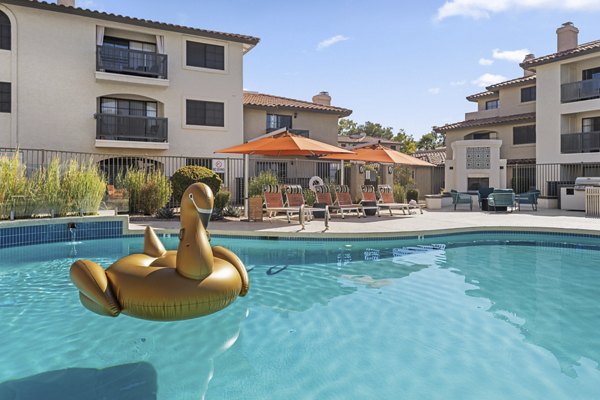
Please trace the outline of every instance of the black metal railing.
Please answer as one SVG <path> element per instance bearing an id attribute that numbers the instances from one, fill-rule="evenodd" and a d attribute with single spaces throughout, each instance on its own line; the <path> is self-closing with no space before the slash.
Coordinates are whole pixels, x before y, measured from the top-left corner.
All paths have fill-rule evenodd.
<path id="1" fill-rule="evenodd" d="M 585 100 L 600 97 L 600 79 L 591 79 L 569 83 L 561 84 L 561 102 L 564 103 Z"/>
<path id="2" fill-rule="evenodd" d="M 117 48 L 109 46 L 97 46 L 96 70 L 100 71 L 164 79 L 168 79 L 168 55 L 136 50 Z"/>
<path id="3" fill-rule="evenodd" d="M 565 154 L 574 153 L 581 153 L 600 152 L 600 132 L 587 132 L 577 133 L 561 134 L 561 153 Z"/>
<path id="4" fill-rule="evenodd" d="M 541 191 L 541 196 L 549 198 L 560 198 L 560 189 L 565 186 L 573 186 L 577 177 L 595 177 L 600 176 L 600 163 L 578 163 L 566 164 L 552 163 L 550 164 L 516 164 L 507 166 L 507 186 L 513 188 L 517 193 L 524 192 L 535 189 Z"/>
<path id="5" fill-rule="evenodd" d="M 97 124 L 96 139 L 133 141 L 154 142 L 168 142 L 168 118 L 160 118 L 137 116 L 130 116 L 100 113 L 96 115 Z"/>

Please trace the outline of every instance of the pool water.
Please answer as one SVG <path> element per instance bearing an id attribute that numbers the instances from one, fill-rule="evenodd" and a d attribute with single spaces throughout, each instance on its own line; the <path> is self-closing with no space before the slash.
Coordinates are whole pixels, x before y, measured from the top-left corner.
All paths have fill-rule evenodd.
<path id="1" fill-rule="evenodd" d="M 123 315 L 116 318 L 101 317 L 81 307 L 77 290 L 69 280 L 69 266 L 75 259 L 86 258 L 107 266 L 124 255 L 142 251 L 142 238 L 114 239 L 69 244 L 61 243 L 0 250 L 0 399 L 471 399 L 600 399 L 600 251 L 594 247 L 597 239 L 572 239 L 569 245 L 564 237 L 521 235 L 496 241 L 475 234 L 419 241 L 319 242 L 213 239 L 213 243 L 230 247 L 246 263 L 251 281 L 250 293 L 219 313 L 194 320 L 164 323 L 139 320 Z M 177 247 L 176 239 L 164 239 L 168 248 Z"/>

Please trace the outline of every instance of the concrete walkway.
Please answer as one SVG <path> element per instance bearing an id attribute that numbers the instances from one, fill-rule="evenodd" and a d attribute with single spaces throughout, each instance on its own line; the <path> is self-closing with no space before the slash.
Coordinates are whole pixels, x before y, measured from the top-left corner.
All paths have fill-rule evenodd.
<path id="1" fill-rule="evenodd" d="M 549 209 L 536 211 L 526 210 L 512 213 L 457 210 L 449 209 L 439 210 L 424 210 L 422 214 L 404 215 L 396 210 L 391 218 L 388 212 L 382 212 L 382 217 L 372 216 L 364 218 L 349 216 L 342 220 L 340 216 L 334 214 L 327 230 L 323 219 L 317 219 L 306 223 L 304 231 L 296 219 L 289 225 L 284 216 L 261 222 L 251 222 L 234 220 L 212 221 L 209 226 L 209 230 L 212 234 L 229 235 L 262 236 L 333 237 L 359 236 L 363 237 L 406 236 L 466 231 L 493 230 L 556 231 L 600 235 L 600 219 L 586 218 L 584 213 Z M 138 222 L 134 220 L 130 224 L 130 230 L 137 233 L 148 225 L 164 233 L 177 233 L 179 229 L 179 220 L 150 220 Z"/>

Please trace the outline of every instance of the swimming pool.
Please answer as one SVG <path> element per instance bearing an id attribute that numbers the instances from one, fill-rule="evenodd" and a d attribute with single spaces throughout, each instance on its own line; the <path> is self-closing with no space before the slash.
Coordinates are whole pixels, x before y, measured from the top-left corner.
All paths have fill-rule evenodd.
<path id="1" fill-rule="evenodd" d="M 597 238 L 544 235 L 481 233 L 416 240 L 374 241 L 290 241 L 213 239 L 213 243 L 229 247 L 243 259 L 249 270 L 251 285 L 249 294 L 218 314 L 193 320 L 167 323 L 144 321 L 124 316 L 103 318 L 81 307 L 76 288 L 70 283 L 68 271 L 73 259 L 88 258 L 107 266 L 121 256 L 142 251 L 142 238 L 110 239 L 69 244 L 59 243 L 0 250 L 0 399 L 22 398 L 99 399 L 434 399 L 600 399 L 600 347 L 597 339 L 600 328 L 600 253 Z M 176 248 L 175 238 L 164 240 L 168 248 Z"/>

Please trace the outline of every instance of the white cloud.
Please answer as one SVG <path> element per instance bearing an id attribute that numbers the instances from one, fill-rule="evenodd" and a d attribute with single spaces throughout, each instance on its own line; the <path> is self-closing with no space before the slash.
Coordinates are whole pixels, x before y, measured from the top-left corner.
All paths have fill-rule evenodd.
<path id="1" fill-rule="evenodd" d="M 497 83 L 502 82 L 507 80 L 507 78 L 501 75 L 487 73 L 482 75 L 478 78 L 477 79 L 472 81 L 471 83 L 478 86 L 482 87 L 486 87 Z"/>
<path id="2" fill-rule="evenodd" d="M 462 86 L 466 84 L 467 83 L 466 80 L 461 80 L 459 81 L 454 81 L 450 82 L 450 85 L 453 86 Z"/>
<path id="3" fill-rule="evenodd" d="M 484 58 L 480 58 L 479 60 L 479 64 L 484 66 L 488 66 L 493 64 L 494 62 L 494 60 Z"/>
<path id="4" fill-rule="evenodd" d="M 430 94 L 436 95 L 440 93 L 441 89 L 438 87 L 433 87 L 435 88 L 429 88 L 428 91 Z"/>
<path id="5" fill-rule="evenodd" d="M 345 36 L 341 35 L 336 35 L 334 36 L 329 38 L 322 41 L 318 43 L 317 50 L 322 50 L 338 43 L 344 41 L 349 40 L 349 38 Z"/>
<path id="6" fill-rule="evenodd" d="M 492 57 L 496 59 L 509 61 L 521 63 L 526 55 L 531 53 L 530 49 L 525 48 L 523 49 L 513 50 L 501 51 L 498 49 L 494 49 Z"/>
<path id="7" fill-rule="evenodd" d="M 446 18 L 457 16 L 461 16 L 476 19 L 489 18 L 491 14 L 513 10 L 525 10 L 536 9 L 545 10 L 552 9 L 562 11 L 587 11 L 600 10 L 600 2 L 597 0 L 447 0 L 438 10 L 435 20 L 440 21 Z"/>

